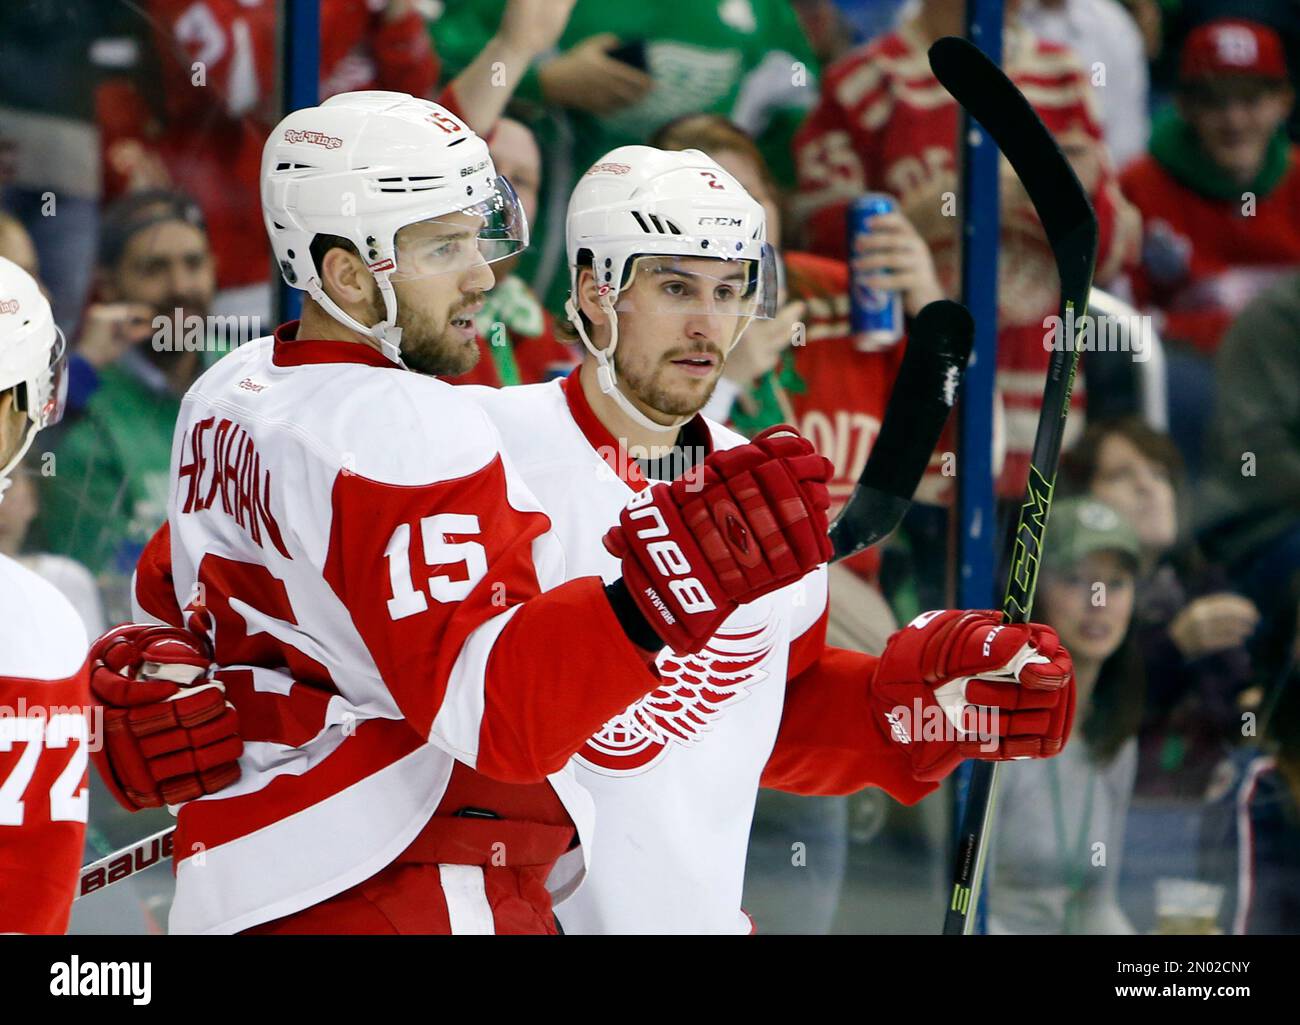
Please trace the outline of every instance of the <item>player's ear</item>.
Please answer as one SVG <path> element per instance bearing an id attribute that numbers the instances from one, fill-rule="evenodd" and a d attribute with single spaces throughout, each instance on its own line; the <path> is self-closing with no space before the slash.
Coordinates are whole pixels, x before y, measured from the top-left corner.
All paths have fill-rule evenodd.
<path id="1" fill-rule="evenodd" d="M 581 267 L 579 271 L 577 283 L 578 299 L 578 305 L 581 312 L 594 324 L 605 325 L 607 318 L 606 314 L 598 302 L 598 287 L 593 270 L 588 267 Z"/>
<path id="2" fill-rule="evenodd" d="M 320 266 L 322 286 L 326 293 L 347 311 L 354 306 L 369 304 L 376 287 L 373 277 L 357 255 L 337 246 L 327 250 L 322 257 Z"/>

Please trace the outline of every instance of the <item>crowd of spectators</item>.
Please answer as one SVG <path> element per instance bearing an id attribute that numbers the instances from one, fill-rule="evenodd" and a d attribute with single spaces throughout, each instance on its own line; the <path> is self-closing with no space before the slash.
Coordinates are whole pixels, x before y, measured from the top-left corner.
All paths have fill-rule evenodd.
<path id="1" fill-rule="evenodd" d="M 1098 213 L 1101 241 L 1094 284 L 1140 314 L 1146 356 L 1124 372 L 1160 376 L 1155 407 L 1114 386 L 1113 364 L 1087 353 L 1073 399 L 1036 610 L 1072 650 L 1080 686 L 1074 743 L 1056 760 L 1006 766 L 989 869 L 986 928 L 995 932 L 1122 932 L 1145 929 L 1300 932 L 1300 171 L 1294 82 L 1300 72 L 1300 19 L 1293 4 L 1218 0 L 1006 0 L 1003 62 L 1070 158 Z M 495 267 L 496 285 L 476 319 L 482 358 L 459 382 L 505 387 L 564 376 L 578 361 L 567 319 L 563 211 L 577 178 L 603 152 L 628 142 L 707 152 L 765 205 L 784 287 L 776 317 L 751 324 L 705 411 L 746 433 L 792 422 L 834 463 L 833 502 L 845 501 L 871 450 L 906 341 L 866 344 L 849 326 L 850 276 L 899 293 L 908 320 L 936 297 L 960 298 L 960 112 L 928 68 L 928 44 L 964 28 L 961 0 L 693 0 L 665 19 L 658 4 L 608 5 L 597 0 L 321 0 L 320 95 L 381 88 L 438 99 L 487 137 L 496 166 L 516 187 L 532 227 L 530 248 Z M 261 143 L 278 117 L 278 4 L 268 0 L 74 0 L 58 5 L 14 0 L 0 8 L 0 251 L 43 281 L 71 347 L 69 417 L 29 459 L 0 507 L 0 547 L 67 593 L 92 634 L 127 618 L 129 574 L 165 509 L 174 419 L 187 386 L 231 346 L 269 332 L 279 311 L 258 196 Z M 769 931 L 921 930 L 941 911 L 952 817 L 948 786 L 922 810 L 888 807 L 877 795 L 759 800 L 746 903 Z M 1026 194 L 1004 161 L 1000 192 L 995 423 L 989 442 L 1003 512 L 1023 493 L 1048 359 L 1043 323 L 1058 310 L 1053 257 Z M 948 425 L 904 528 L 884 546 L 832 568 L 830 642 L 875 652 L 898 624 L 951 600 L 955 425 Z M 875 218 L 867 241 L 850 246 L 845 210 L 864 190 L 891 194 L 898 211 Z M 916 918 L 895 919 L 871 899 L 912 886 Z M 1196 884 L 1206 910 L 1173 907 Z"/>

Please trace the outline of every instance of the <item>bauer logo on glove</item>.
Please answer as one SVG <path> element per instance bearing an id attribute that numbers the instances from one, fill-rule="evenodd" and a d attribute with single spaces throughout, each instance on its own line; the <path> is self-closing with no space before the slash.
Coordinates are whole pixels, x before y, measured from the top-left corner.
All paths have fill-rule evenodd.
<path id="1" fill-rule="evenodd" d="M 699 474 L 646 488 L 633 497 L 603 541 L 607 550 L 622 560 L 623 577 L 632 598 L 663 642 L 681 655 L 698 651 L 734 609 L 803 577 L 833 555 L 827 532 L 828 488 L 833 466 L 791 428 L 783 425 L 766 430 L 749 443 L 708 455 Z"/>

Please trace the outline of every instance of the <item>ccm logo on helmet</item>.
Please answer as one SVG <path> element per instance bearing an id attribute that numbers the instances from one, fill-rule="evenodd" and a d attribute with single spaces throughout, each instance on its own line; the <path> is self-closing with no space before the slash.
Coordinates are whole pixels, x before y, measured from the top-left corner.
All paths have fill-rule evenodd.
<path id="1" fill-rule="evenodd" d="M 698 219 L 699 226 L 710 226 L 741 227 L 743 224 L 743 219 L 739 217 L 730 217 L 719 216 L 715 217 L 702 217 Z"/>
<path id="2" fill-rule="evenodd" d="M 670 578 L 668 587 L 680 604 L 683 611 L 690 614 L 712 611 L 717 608 L 700 582 L 691 574 L 691 566 L 678 544 L 673 540 L 651 541 L 645 548 L 659 572 Z M 652 489 L 647 488 L 637 494 L 627 505 L 630 520 L 652 520 L 648 526 L 635 532 L 639 539 L 664 538 L 669 532 L 660 509 L 650 504 L 653 499 Z"/>
<path id="3" fill-rule="evenodd" d="M 8 299 L 6 300 L 0 300 L 0 313 L 7 314 L 14 314 L 18 312 L 20 308 L 20 302 L 16 299 Z"/>
<path id="4" fill-rule="evenodd" d="M 342 144 L 341 138 L 332 136 L 318 131 L 308 130 L 287 129 L 285 133 L 285 141 L 291 143 L 304 143 L 321 146 L 328 149 L 340 148 Z"/>

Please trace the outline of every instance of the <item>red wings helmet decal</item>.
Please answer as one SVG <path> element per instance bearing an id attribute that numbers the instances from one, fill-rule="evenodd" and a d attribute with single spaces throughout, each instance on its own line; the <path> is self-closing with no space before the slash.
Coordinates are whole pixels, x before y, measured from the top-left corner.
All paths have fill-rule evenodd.
<path id="1" fill-rule="evenodd" d="M 746 698 L 750 689 L 768 677 L 764 664 L 773 647 L 771 620 L 754 629 L 720 630 L 699 653 L 681 657 L 666 649 L 658 656 L 658 670 L 664 684 L 610 720 L 575 755 L 586 768 L 607 775 L 630 774 L 645 771 L 662 759 L 673 744 L 688 747 L 700 741 L 727 709 Z"/>

